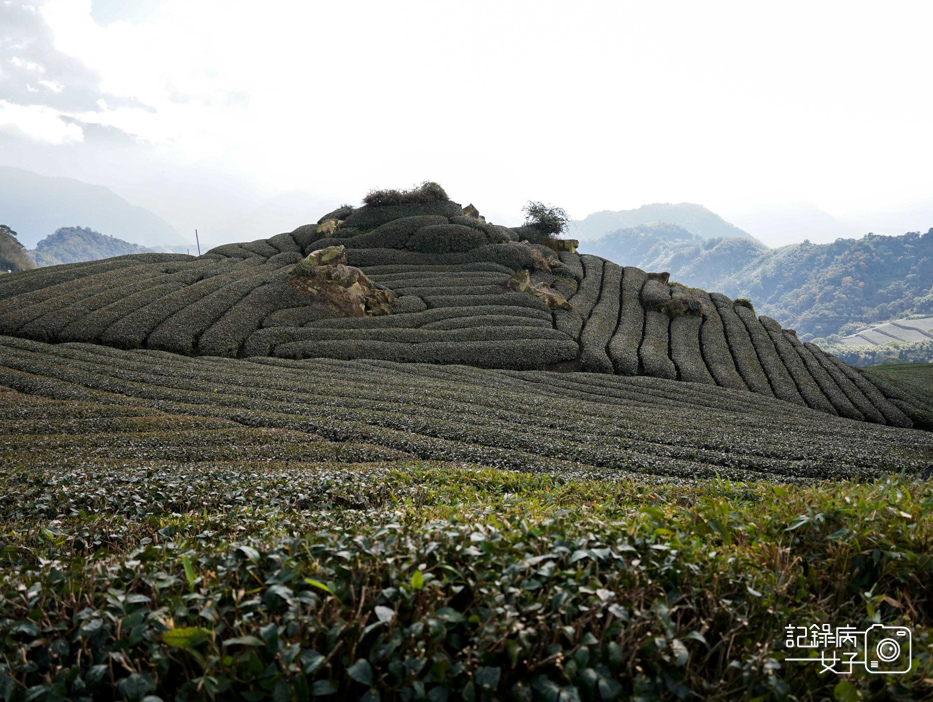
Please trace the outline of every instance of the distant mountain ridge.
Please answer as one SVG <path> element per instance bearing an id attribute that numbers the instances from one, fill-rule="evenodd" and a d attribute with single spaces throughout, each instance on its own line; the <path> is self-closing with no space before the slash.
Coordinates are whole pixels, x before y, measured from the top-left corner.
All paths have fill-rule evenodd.
<path id="1" fill-rule="evenodd" d="M 38 243 L 35 250 L 28 252 L 38 267 L 98 260 L 119 256 L 151 252 L 151 249 L 134 244 L 82 227 L 63 227 Z"/>
<path id="2" fill-rule="evenodd" d="M 593 213 L 580 220 L 572 222 L 568 234 L 581 240 L 594 240 L 618 230 L 656 223 L 666 223 L 676 225 L 703 239 L 722 237 L 733 237 L 756 240 L 752 235 L 726 221 L 720 216 L 701 205 L 690 203 L 654 203 L 630 210 L 614 211 L 604 211 Z"/>
<path id="3" fill-rule="evenodd" d="M 75 222 L 133 243 L 150 246 L 184 244 L 185 240 L 177 230 L 153 212 L 134 205 L 102 186 L 91 185 L 74 179 L 43 176 L 27 170 L 0 165 L 0 220 L 18 232 L 20 241 L 27 247 L 32 247 L 51 232 Z"/>
<path id="4" fill-rule="evenodd" d="M 839 239 L 830 244 L 812 244 L 807 241 L 773 250 L 755 241 L 741 238 L 704 239 L 685 229 L 659 224 L 622 229 L 594 241 L 581 243 L 581 252 L 605 257 L 622 265 L 669 272 L 674 280 L 693 287 L 722 290 L 725 294 L 754 300 L 757 310 L 796 330 L 804 340 L 853 333 L 861 327 L 906 315 L 933 313 L 933 229 L 922 235 L 916 232 L 894 237 L 869 234 L 859 239 Z"/>

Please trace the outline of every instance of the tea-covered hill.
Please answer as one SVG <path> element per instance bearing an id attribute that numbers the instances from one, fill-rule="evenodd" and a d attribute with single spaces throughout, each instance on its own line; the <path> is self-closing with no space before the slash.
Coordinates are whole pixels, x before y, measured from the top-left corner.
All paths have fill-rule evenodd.
<path id="1" fill-rule="evenodd" d="M 432 183 L 414 191 L 375 191 L 361 208 L 344 207 L 294 231 L 246 243 L 222 245 L 197 258 L 172 254 L 145 254 L 31 271 L 0 279 L 0 333 L 45 342 L 85 342 L 127 349 L 150 349 L 200 356 L 357 359 L 463 365 L 506 370 L 572 370 L 621 375 L 644 375 L 753 392 L 842 417 L 898 426 L 927 425 L 933 405 L 870 379 L 765 317 L 757 317 L 750 303 L 668 282 L 666 274 L 653 274 L 574 252 L 572 246 L 549 237 L 547 226 L 502 227 L 485 222 L 472 207 L 466 211 Z"/>

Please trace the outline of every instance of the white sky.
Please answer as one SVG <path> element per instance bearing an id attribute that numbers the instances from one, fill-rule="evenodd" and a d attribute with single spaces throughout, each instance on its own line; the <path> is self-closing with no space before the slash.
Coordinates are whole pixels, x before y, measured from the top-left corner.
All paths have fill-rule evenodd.
<path id="1" fill-rule="evenodd" d="M 136 3 L 82 0 L 0 0 L 0 61 L 0 162 L 107 185 L 185 229 L 187 221 L 225 203 L 213 175 L 223 176 L 254 197 L 252 204 L 285 191 L 309 190 L 326 200 L 358 202 L 368 190 L 438 180 L 456 201 L 473 202 L 494 219 L 517 221 L 528 198 L 561 205 L 574 217 L 655 202 L 698 202 L 727 217 L 782 202 L 807 201 L 843 219 L 912 203 L 933 213 L 933 97 L 929 43 L 933 6 L 930 2 L 556 2 L 540 1 L 310 2 L 214 0 L 151 0 Z"/>

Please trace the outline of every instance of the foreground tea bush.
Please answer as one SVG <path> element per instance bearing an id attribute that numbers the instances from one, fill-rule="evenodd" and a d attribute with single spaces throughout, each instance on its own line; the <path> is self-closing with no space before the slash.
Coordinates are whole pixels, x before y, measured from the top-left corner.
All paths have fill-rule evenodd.
<path id="1" fill-rule="evenodd" d="M 867 485 L 844 483 L 791 487 L 709 481 L 692 488 L 575 480 L 448 464 L 397 463 L 374 467 L 307 465 L 291 473 L 280 465 L 253 477 L 264 489 L 234 489 L 242 476 L 221 476 L 213 468 L 189 469 L 182 480 L 169 465 L 122 473 L 98 467 L 95 483 L 75 481 L 76 474 L 32 468 L 3 468 L 3 485 L 29 498 L 1 502 L 0 688 L 6 699 L 75 698 L 250 699 L 544 699 L 824 699 L 841 681 L 813 665 L 784 661 L 783 626 L 827 623 L 865 628 L 873 623 L 911 627 L 915 668 L 908 676 L 857 674 L 842 692 L 921 700 L 928 692 L 933 604 L 933 526 L 925 516 L 933 505 L 933 487 L 896 478 Z M 211 497 L 204 509 L 173 512 L 190 481 Z M 108 506 L 93 494 L 128 489 L 133 497 Z M 29 503 L 42 518 L 28 519 Z"/>

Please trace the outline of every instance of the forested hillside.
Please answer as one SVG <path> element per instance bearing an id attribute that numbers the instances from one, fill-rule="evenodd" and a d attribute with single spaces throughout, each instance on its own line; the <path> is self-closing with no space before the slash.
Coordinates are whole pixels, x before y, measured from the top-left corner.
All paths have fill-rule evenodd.
<path id="1" fill-rule="evenodd" d="M 673 279 L 690 286 L 723 290 L 727 295 L 755 300 L 757 310 L 796 330 L 804 340 L 850 334 L 867 325 L 911 314 L 933 313 L 933 229 L 922 235 L 916 232 L 893 237 L 870 234 L 860 239 L 839 239 L 832 244 L 816 245 L 807 242 L 772 250 L 751 240 L 734 238 L 704 240 L 685 230 L 657 224 L 620 230 L 591 243 L 582 243 L 581 250 L 603 256 L 620 264 L 670 272 Z"/>
<path id="2" fill-rule="evenodd" d="M 131 254 L 146 253 L 149 249 L 82 227 L 64 227 L 39 242 L 35 250 L 30 252 L 39 267 L 69 263 L 90 261 Z"/>
<path id="3" fill-rule="evenodd" d="M 27 270 L 35 267 L 22 245 L 17 239 L 16 232 L 6 225 L 0 225 L 0 273 L 14 272 L 23 270 Z"/>

